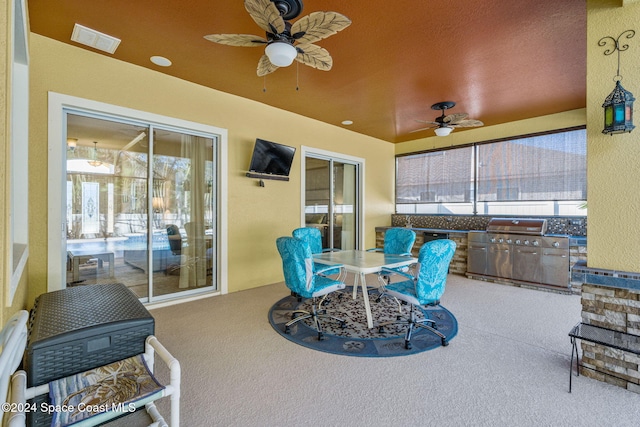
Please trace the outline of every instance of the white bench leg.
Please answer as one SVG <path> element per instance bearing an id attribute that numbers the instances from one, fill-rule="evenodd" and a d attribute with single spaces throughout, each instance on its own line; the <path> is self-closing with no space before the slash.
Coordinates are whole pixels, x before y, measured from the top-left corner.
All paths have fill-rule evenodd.
<path id="1" fill-rule="evenodd" d="M 168 427 L 167 423 L 159 412 L 154 402 L 150 402 L 145 405 L 146 410 L 149 415 L 154 422 L 148 427 Z"/>
<path id="2" fill-rule="evenodd" d="M 170 395 L 170 409 L 171 413 L 170 418 L 170 423 L 171 427 L 179 427 L 180 411 L 180 395 L 181 369 L 179 361 L 169 353 L 167 349 L 161 344 L 155 336 L 150 336 L 146 339 L 145 346 L 145 357 L 150 370 L 153 371 L 154 352 L 158 355 L 170 369 L 170 384 L 165 387 L 166 395 Z"/>

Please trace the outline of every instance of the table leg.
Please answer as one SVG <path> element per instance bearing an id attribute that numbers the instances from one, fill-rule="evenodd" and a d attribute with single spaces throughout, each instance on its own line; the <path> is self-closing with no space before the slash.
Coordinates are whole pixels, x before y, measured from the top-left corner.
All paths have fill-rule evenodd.
<path id="1" fill-rule="evenodd" d="M 373 324 L 370 303 L 367 290 L 366 281 L 364 273 L 360 273 L 355 276 L 360 276 L 360 282 L 362 289 L 363 298 L 366 312 L 367 321 L 367 325 L 369 329 L 373 328 Z"/>
<path id="2" fill-rule="evenodd" d="M 79 280 L 79 265 L 80 257 L 78 256 L 74 256 L 72 260 L 73 268 L 73 280 L 74 282 Z"/>
<path id="3" fill-rule="evenodd" d="M 115 254 L 111 253 L 109 255 L 109 276 L 110 278 L 114 278 L 115 276 L 114 255 Z"/>
<path id="4" fill-rule="evenodd" d="M 353 295 L 354 296 L 352 296 L 354 300 L 357 298 L 357 294 L 359 273 L 355 273 L 354 276 Z"/>

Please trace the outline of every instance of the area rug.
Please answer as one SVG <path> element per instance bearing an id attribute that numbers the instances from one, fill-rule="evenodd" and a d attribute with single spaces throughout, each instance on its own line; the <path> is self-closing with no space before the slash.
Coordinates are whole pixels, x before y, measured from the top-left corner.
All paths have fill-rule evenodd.
<path id="1" fill-rule="evenodd" d="M 356 299 L 352 299 L 352 288 L 348 287 L 340 295 L 332 294 L 323 306 L 327 313 L 345 320 L 345 327 L 341 328 L 339 323 L 329 319 L 322 319 L 324 340 L 318 340 L 318 335 L 309 318 L 291 325 L 290 333 L 285 333 L 285 325 L 291 318 L 292 312 L 297 309 L 308 310 L 312 301 L 308 299 L 299 300 L 293 296 L 288 296 L 275 303 L 269 312 L 269 320 L 272 326 L 280 335 L 293 342 L 312 349 L 340 355 L 367 357 L 388 357 L 410 355 L 441 347 L 441 338 L 422 328 L 415 330 L 411 340 L 412 346 L 410 350 L 405 349 L 404 340 L 406 324 L 385 326 L 383 333 L 379 332 L 377 325 L 382 323 L 395 321 L 399 313 L 398 303 L 392 298 L 384 297 L 377 303 L 378 295 L 374 290 L 369 295 L 374 327 L 367 329 L 366 315 L 361 292 Z M 457 320 L 451 312 L 440 305 L 435 307 L 421 308 L 417 318 L 426 317 L 435 321 L 438 330 L 447 336 L 449 342 L 454 338 L 458 330 Z M 408 315 L 409 305 L 401 305 L 402 315 Z"/>

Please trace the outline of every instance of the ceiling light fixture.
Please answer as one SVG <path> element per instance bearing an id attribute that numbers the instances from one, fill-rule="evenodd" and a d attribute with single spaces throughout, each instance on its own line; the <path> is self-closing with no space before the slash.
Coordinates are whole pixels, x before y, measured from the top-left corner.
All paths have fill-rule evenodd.
<path id="1" fill-rule="evenodd" d="M 635 127 L 633 124 L 633 102 L 635 99 L 632 93 L 624 89 L 620 82 L 622 78 L 620 74 L 620 52 L 628 49 L 630 45 L 626 44 L 620 45 L 620 40 L 623 36 L 628 39 L 632 38 L 636 33 L 632 30 L 626 30 L 615 39 L 610 36 L 603 37 L 598 43 L 599 46 L 606 46 L 611 41 L 614 47 L 605 49 L 604 56 L 610 55 L 614 52 L 618 51 L 618 64 L 617 73 L 613 80 L 617 82 L 614 89 L 606 98 L 602 106 L 604 109 L 604 128 L 602 133 L 610 135 L 627 132 L 631 132 Z"/>
<path id="2" fill-rule="evenodd" d="M 269 59 L 272 64 L 278 67 L 286 67 L 291 65 L 296 57 L 298 52 L 295 47 L 291 44 L 287 42 L 280 41 L 276 41 L 271 43 L 267 45 L 265 49 L 265 53 Z"/>
<path id="3" fill-rule="evenodd" d="M 164 67 L 168 67 L 172 65 L 172 62 L 168 59 L 164 57 L 160 56 L 151 56 L 150 61 L 156 65 Z"/>
<path id="4" fill-rule="evenodd" d="M 303 7 L 302 0 L 244 0 L 245 9 L 254 21 L 266 33 L 266 37 L 244 34 L 211 34 L 203 37 L 212 42 L 231 46 L 252 47 L 266 45 L 265 53 L 258 62 L 257 75 L 261 77 L 273 72 L 280 67 L 289 67 L 295 59 L 299 62 L 319 70 L 327 71 L 332 68 L 333 61 L 328 51 L 314 44 L 315 42 L 326 38 L 342 30 L 350 25 L 351 21 L 345 16 L 336 12 L 315 12 L 292 23 L 289 21 L 298 17 Z"/>
<path id="5" fill-rule="evenodd" d="M 434 129 L 435 134 L 442 137 L 447 136 L 457 127 L 476 127 L 485 125 L 480 120 L 468 119 L 468 113 L 457 113 L 445 115 L 445 110 L 455 107 L 456 103 L 452 101 L 437 102 L 431 106 L 431 110 L 441 110 L 442 114 L 433 121 L 416 120 L 416 121 L 430 125 L 428 127 L 415 130 L 410 132 L 418 132 L 427 129 Z"/>
<path id="6" fill-rule="evenodd" d="M 343 125 L 348 126 L 353 124 L 353 121 L 351 120 L 345 120 L 340 123 Z"/>
<path id="7" fill-rule="evenodd" d="M 101 161 L 97 160 L 97 143 L 98 142 L 94 141 L 94 149 L 92 157 L 92 159 L 87 161 L 89 165 L 93 166 L 94 167 L 98 167 L 102 165 L 104 163 Z"/>
<path id="8" fill-rule="evenodd" d="M 79 141 L 75 138 L 68 138 L 67 141 L 67 146 L 68 150 L 73 152 L 75 149 L 77 145 L 77 141 Z"/>
<path id="9" fill-rule="evenodd" d="M 444 127 L 439 127 L 434 130 L 436 131 L 434 131 L 437 136 L 448 136 L 453 130 L 453 128 L 446 126 L 442 126 Z"/>

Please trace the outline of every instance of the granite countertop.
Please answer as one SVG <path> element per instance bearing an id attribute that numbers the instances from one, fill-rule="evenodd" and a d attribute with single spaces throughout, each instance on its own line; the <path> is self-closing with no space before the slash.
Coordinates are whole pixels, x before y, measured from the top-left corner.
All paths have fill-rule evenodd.
<path id="1" fill-rule="evenodd" d="M 476 231 L 483 232 L 486 230 L 450 229 L 426 228 L 410 227 L 413 230 L 419 232 L 451 234 L 454 233 L 465 234 L 471 231 Z M 574 236 L 566 234 L 549 234 L 546 236 L 551 236 L 568 237 L 570 240 L 570 246 L 587 246 L 587 236 Z M 376 231 L 382 231 L 391 228 L 397 228 L 399 227 L 387 226 L 374 227 Z"/>
<path id="2" fill-rule="evenodd" d="M 447 229 L 427 228 L 423 228 L 411 227 L 412 230 L 420 232 L 439 233 L 457 233 L 466 234 L 471 230 L 463 229 Z M 381 230 L 379 231 L 385 230 L 391 228 L 406 228 L 404 227 L 383 226 L 381 227 L 375 227 L 376 231 Z"/>

